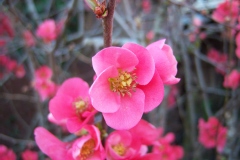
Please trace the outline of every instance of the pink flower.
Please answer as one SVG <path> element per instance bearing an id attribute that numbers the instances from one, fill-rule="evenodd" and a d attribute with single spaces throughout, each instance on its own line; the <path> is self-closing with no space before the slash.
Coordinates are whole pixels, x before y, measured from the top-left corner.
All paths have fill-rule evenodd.
<path id="1" fill-rule="evenodd" d="M 16 155 L 13 151 L 12 149 L 8 149 L 5 145 L 0 145 L 0 159 L 3 160 L 16 160 Z"/>
<path id="2" fill-rule="evenodd" d="M 107 159 L 109 160 L 126 159 L 130 160 L 141 156 L 141 155 L 146 153 L 146 147 L 142 146 L 141 145 L 140 141 L 128 131 L 113 131 L 108 137 L 106 141 L 106 147 L 105 147 Z"/>
<path id="3" fill-rule="evenodd" d="M 101 143 L 100 132 L 98 128 L 92 125 L 90 126 L 91 125 L 83 127 L 90 134 L 85 135 L 78 139 L 74 141 L 73 145 L 72 146 L 72 154 L 74 159 L 79 160 L 77 159 L 95 160 L 104 160 L 105 156 L 105 152 L 103 147 Z"/>
<path id="4" fill-rule="evenodd" d="M 199 126 L 199 135 L 198 139 L 199 141 L 204 147 L 209 148 L 217 147 L 218 152 L 222 152 L 224 148 L 226 141 L 227 132 L 227 128 L 223 127 L 216 117 L 210 117 L 206 123 L 202 118 L 199 120 L 198 128 Z"/>
<path id="5" fill-rule="evenodd" d="M 142 8 L 145 13 L 146 13 L 150 12 L 151 8 L 151 5 L 150 0 L 142 0 Z"/>
<path id="6" fill-rule="evenodd" d="M 33 83 L 33 86 L 37 92 L 38 92 L 40 96 L 42 101 L 47 100 L 45 99 L 50 98 L 54 96 L 58 88 L 58 86 L 52 81 L 51 80 L 52 74 L 52 70 L 47 66 L 41 66 L 35 71 L 35 75 Z"/>
<path id="7" fill-rule="evenodd" d="M 50 157 L 51 159 L 56 160 L 73 160 L 70 149 L 71 148 L 71 144 L 66 142 L 62 142 L 57 138 L 45 129 L 46 128 L 40 127 L 38 127 L 34 130 L 35 140 L 38 146 L 42 152 Z"/>
<path id="8" fill-rule="evenodd" d="M 132 128 L 139 122 L 142 116 L 143 112 L 149 112 L 159 105 L 163 98 L 163 94 L 164 90 L 162 81 L 155 69 L 153 58 L 149 52 L 143 47 L 139 45 L 131 43 L 127 43 L 122 47 L 108 47 L 98 52 L 92 59 L 93 63 L 93 67 L 96 73 L 97 77 L 89 91 L 93 106 L 97 110 L 103 113 L 104 118 L 108 126 L 120 130 Z"/>
<path id="9" fill-rule="evenodd" d="M 156 142 L 154 144 L 152 153 L 156 154 L 158 155 L 154 155 L 158 157 L 158 159 L 176 160 L 182 159 L 184 154 L 184 151 L 182 147 L 177 145 L 172 145 L 170 144 L 174 141 L 175 137 L 173 133 L 168 133 L 168 134 L 161 138 Z"/>
<path id="10" fill-rule="evenodd" d="M 38 160 L 38 153 L 34 151 L 29 150 L 25 150 L 25 151 L 21 153 L 22 160 Z"/>
<path id="11" fill-rule="evenodd" d="M 8 16 L 1 12 L 0 15 L 0 36 L 7 36 L 11 38 L 13 38 L 15 33 L 14 32 L 10 19 Z"/>
<path id="12" fill-rule="evenodd" d="M 217 63 L 216 69 L 216 73 L 217 72 L 223 75 L 226 73 L 227 63 L 227 54 L 221 53 L 214 49 L 210 49 L 207 54 L 207 56 L 212 62 Z"/>
<path id="13" fill-rule="evenodd" d="M 50 98 L 55 95 L 57 89 L 57 85 L 53 82 L 50 80 L 43 80 L 37 79 L 39 80 L 35 80 L 33 83 L 34 87 L 39 94 L 41 98 L 42 102 L 43 101 L 47 99 Z"/>
<path id="14" fill-rule="evenodd" d="M 17 63 L 16 60 L 9 59 L 7 64 L 5 65 L 6 69 L 6 70 L 11 72 L 17 67 Z"/>
<path id="15" fill-rule="evenodd" d="M 151 53 L 155 62 L 156 69 L 158 72 L 164 84 L 165 84 L 169 85 L 178 83 L 180 80 L 179 78 L 175 78 L 175 77 L 177 73 L 177 62 L 173 54 L 171 47 L 165 44 L 165 38 L 164 40 L 160 40 L 151 44 L 147 46 L 147 50 Z"/>
<path id="16" fill-rule="evenodd" d="M 48 43 L 56 39 L 57 37 L 57 31 L 55 21 L 51 19 L 47 19 L 49 20 L 46 20 L 38 26 L 36 33 L 38 37 L 42 38 L 45 43 Z"/>
<path id="17" fill-rule="evenodd" d="M 23 65 L 22 64 L 17 66 L 16 65 L 16 69 L 15 67 L 14 73 L 17 78 L 21 78 L 25 76 L 26 73 Z"/>
<path id="18" fill-rule="evenodd" d="M 43 80 L 47 80 L 51 79 L 52 75 L 52 71 L 51 68 L 50 68 L 47 66 L 42 66 L 38 68 L 35 72 L 35 79 L 39 80 L 37 79 Z"/>
<path id="19" fill-rule="evenodd" d="M 157 128 L 151 124 L 146 121 L 142 119 L 141 119 L 138 124 L 129 130 L 133 136 L 138 138 L 138 141 L 142 142 L 140 143 L 146 145 L 150 145 L 154 143 L 154 142 L 158 140 L 163 132 L 163 129 L 161 128 Z"/>
<path id="20" fill-rule="evenodd" d="M 47 130 L 41 127 L 36 128 L 34 132 L 35 136 L 35 140 L 41 151 L 50 157 L 51 159 L 56 160 L 73 160 L 82 159 L 91 160 L 95 159 L 98 160 L 102 160 L 105 158 L 105 154 L 102 146 L 100 136 L 100 132 L 97 127 L 96 127 L 92 125 L 90 126 L 85 126 L 84 129 L 87 134 L 84 135 L 77 139 L 72 142 L 62 142 L 53 135 L 47 131 Z"/>
<path id="21" fill-rule="evenodd" d="M 223 3 L 219 4 L 219 5 L 213 13 L 212 16 L 212 18 L 216 21 L 220 23 L 229 22 L 234 22 L 236 19 L 237 21 L 239 9 L 237 8 L 239 8 L 239 4 L 237 3 L 240 3 L 236 0 L 230 1 L 232 0 L 225 0 Z"/>
<path id="22" fill-rule="evenodd" d="M 61 85 L 56 94 L 51 100 L 49 104 L 49 109 L 55 119 L 58 121 L 66 120 L 66 124 L 68 129 L 71 133 L 73 133 L 77 131 L 87 123 L 91 123 L 93 119 L 93 116 L 96 112 L 93 108 L 91 104 L 90 99 L 88 92 L 89 88 L 88 84 L 86 82 L 79 78 L 72 78 L 68 79 Z"/>
<path id="23" fill-rule="evenodd" d="M 26 46 L 29 47 L 35 46 L 35 40 L 32 34 L 29 30 L 27 30 L 23 32 L 23 36 Z"/>
<path id="24" fill-rule="evenodd" d="M 240 73 L 235 69 L 233 70 L 232 70 L 230 74 L 226 75 L 225 74 L 223 85 L 226 89 L 227 88 L 235 89 L 239 86 L 240 80 Z"/>

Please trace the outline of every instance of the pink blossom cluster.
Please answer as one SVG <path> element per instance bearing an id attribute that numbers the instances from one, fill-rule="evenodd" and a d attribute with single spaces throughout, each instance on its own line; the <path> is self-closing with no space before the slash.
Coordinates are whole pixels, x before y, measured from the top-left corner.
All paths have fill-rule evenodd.
<path id="1" fill-rule="evenodd" d="M 35 76 L 33 81 L 33 85 L 34 89 L 38 92 L 40 96 L 42 101 L 47 100 L 45 99 L 50 98 L 55 95 L 56 91 L 58 87 L 51 79 L 52 75 L 52 70 L 47 66 L 40 66 L 35 72 Z"/>
<path id="2" fill-rule="evenodd" d="M 18 64 L 16 60 L 12 59 L 9 57 L 5 55 L 0 55 L 0 68 L 1 66 L 0 75 L 0 79 L 4 77 L 4 75 L 9 73 L 12 72 L 17 78 L 21 78 L 24 77 L 26 72 L 25 73 L 25 69 L 23 65 L 24 64 Z"/>
<path id="3" fill-rule="evenodd" d="M 212 17 L 216 22 L 223 23 L 229 22 L 232 23 L 236 23 L 234 22 L 238 19 L 239 13 L 239 8 L 240 4 L 238 0 L 225 0 L 224 2 L 219 4 L 218 6 L 214 11 L 212 15 Z"/>
<path id="4" fill-rule="evenodd" d="M 98 52 L 92 59 L 93 63 L 93 67 L 96 73 L 96 78 L 90 87 L 83 79 L 75 77 L 65 80 L 58 90 L 56 94 L 49 102 L 50 120 L 58 125 L 65 126 L 69 132 L 81 136 L 72 142 L 66 143 L 59 140 L 46 130 L 40 127 L 35 130 L 35 138 L 38 145 L 43 152 L 53 159 L 95 159 L 103 159 L 106 157 L 109 159 L 136 159 L 145 157 L 151 157 L 168 156 L 173 160 L 181 159 L 183 155 L 183 151 L 178 147 L 171 145 L 174 139 L 163 144 L 160 138 L 163 129 L 157 129 L 145 121 L 141 120 L 143 114 L 152 110 L 160 104 L 164 95 L 164 85 L 170 85 L 178 83 L 180 79 L 175 77 L 177 73 L 177 62 L 173 54 L 171 47 L 165 44 L 165 40 L 160 40 L 149 45 L 146 48 L 137 44 L 132 43 L 128 43 L 121 47 L 108 47 Z M 105 144 L 105 151 L 101 144 L 99 129 L 94 126 L 94 117 L 97 111 L 102 112 L 107 125 L 118 130 L 111 133 L 107 138 Z M 35 85 L 38 79 L 45 79 L 49 80 L 52 74 L 48 67 L 45 66 L 37 70 L 35 76 Z M 167 149 L 158 151 L 157 146 L 154 153 L 147 153 L 147 146 L 153 146 L 164 145 Z M 170 156 L 173 152 L 169 152 L 170 150 L 179 152 L 178 156 Z M 56 153 L 51 148 L 58 148 Z M 44 142 L 42 137 L 46 137 Z M 86 134 L 82 135 L 83 131 Z"/>
<path id="5" fill-rule="evenodd" d="M 209 149 L 209 148 L 213 148 L 216 147 L 218 152 L 221 153 L 223 150 L 226 142 L 227 134 L 227 128 L 223 126 L 222 125 L 216 117 L 210 117 L 206 123 L 201 117 L 199 120 L 198 129 L 199 127 L 199 135 L 198 139 L 201 144 L 205 147 Z"/>
<path id="6" fill-rule="evenodd" d="M 216 72 L 220 73 L 220 74 L 224 75 L 226 74 L 226 70 L 228 66 L 227 58 L 227 54 L 223 53 L 221 53 L 215 49 L 214 50 L 213 48 L 209 50 L 207 54 L 207 56 L 209 59 L 210 60 L 216 64 Z"/>
<path id="7" fill-rule="evenodd" d="M 16 160 L 16 155 L 13 151 L 13 150 L 8 148 L 4 145 L 0 145 L 0 159 L 3 160 Z"/>
<path id="8" fill-rule="evenodd" d="M 107 137 L 104 148 L 101 141 L 101 132 L 98 128 L 93 125 L 87 125 L 83 126 L 81 130 L 75 133 L 78 137 L 76 139 L 70 142 L 63 142 L 61 141 L 45 129 L 41 127 L 35 128 L 35 140 L 42 152 L 49 156 L 52 160 L 75 160 L 79 159 L 90 160 L 94 159 L 99 160 L 115 160 L 119 159 L 126 160 L 142 160 L 161 159 L 165 158 L 171 160 L 178 160 L 182 158 L 184 153 L 183 148 L 179 146 L 170 144 L 174 141 L 174 134 L 170 133 L 163 137 L 161 137 L 163 130 L 162 128 L 156 128 L 145 120 L 141 120 L 137 125 L 129 130 L 114 131 Z M 148 148 L 149 146 L 153 146 L 153 151 L 149 153 Z"/>
<path id="9" fill-rule="evenodd" d="M 0 159 L 3 160 L 16 160 L 17 158 L 17 157 L 13 150 L 8 148 L 4 145 L 0 145 Z M 32 151 L 28 149 L 27 149 L 21 153 L 21 156 L 22 160 L 38 160 L 38 153 L 36 151 Z"/>
<path id="10" fill-rule="evenodd" d="M 239 86 L 240 82 L 240 72 L 238 70 L 234 69 L 229 73 L 230 74 L 225 75 L 223 85 L 226 89 L 227 88 L 235 89 Z"/>
<path id="11" fill-rule="evenodd" d="M 201 40 L 205 39 L 207 35 L 206 34 L 205 32 L 201 30 L 201 27 L 203 23 L 201 19 L 200 18 L 200 17 L 195 16 L 192 21 L 193 25 L 192 29 L 188 36 L 189 41 L 192 42 L 196 41 L 197 39 L 201 39 Z"/>

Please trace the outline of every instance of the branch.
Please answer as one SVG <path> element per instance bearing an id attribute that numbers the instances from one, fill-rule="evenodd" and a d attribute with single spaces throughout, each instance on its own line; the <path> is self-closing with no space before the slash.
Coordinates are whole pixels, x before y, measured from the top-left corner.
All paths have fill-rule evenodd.
<path id="1" fill-rule="evenodd" d="M 35 146 L 36 146 L 36 145 L 35 141 L 31 140 L 17 139 L 11 137 L 3 134 L 1 132 L 0 135 L 0 139 L 4 140 L 13 144 L 25 143 L 23 144 L 27 145 L 31 144 Z"/>
<path id="2" fill-rule="evenodd" d="M 107 17 L 103 18 L 102 21 L 103 31 L 104 43 L 104 47 L 108 47 L 112 45 L 112 38 L 113 22 L 113 18 L 115 7 L 115 0 L 110 0 L 108 4 L 108 13 Z"/>

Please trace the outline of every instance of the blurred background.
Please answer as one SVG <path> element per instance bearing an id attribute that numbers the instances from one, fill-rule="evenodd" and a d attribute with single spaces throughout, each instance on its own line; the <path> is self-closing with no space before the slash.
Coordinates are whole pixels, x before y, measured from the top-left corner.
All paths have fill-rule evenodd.
<path id="1" fill-rule="evenodd" d="M 112 42 L 114 46 L 121 46 L 127 42 L 134 42 L 144 46 L 161 39 L 166 39 L 165 43 L 171 46 L 178 63 L 178 72 L 177 77 L 182 79 L 177 85 L 165 86 L 165 98 L 158 108 L 143 117 L 157 127 L 162 126 L 165 132 L 173 132 L 176 137 L 174 144 L 181 145 L 184 149 L 184 159 L 189 160 L 228 160 L 240 160 L 240 125 L 239 120 L 240 92 L 239 88 L 240 78 L 240 60 L 240 39 L 238 35 L 240 30 L 240 4 L 239 0 L 117 0 L 114 16 Z M 13 150 L 19 159 L 23 159 L 20 154 L 27 149 L 38 152 L 39 159 L 44 159 L 44 155 L 39 150 L 34 140 L 33 130 L 38 126 L 43 126 L 63 140 L 68 140 L 69 134 L 63 131 L 62 128 L 50 122 L 47 117 L 49 112 L 48 107 L 49 101 L 63 81 L 70 77 L 80 77 L 92 85 L 94 73 L 91 63 L 91 57 L 103 48 L 102 20 L 97 18 L 90 8 L 85 4 L 84 0 L 0 0 L 0 138 L 0 144 L 4 145 Z M 226 143 L 224 149 L 220 154 L 215 148 L 207 148 L 198 141 L 199 132 L 198 123 L 200 118 L 207 120 L 211 116 L 217 117 L 221 124 L 227 128 Z M 37 70 L 43 66 L 51 68 L 52 75 L 47 82 L 38 83 L 35 78 Z M 42 33 L 40 28 L 43 23 L 50 25 L 48 33 Z"/>

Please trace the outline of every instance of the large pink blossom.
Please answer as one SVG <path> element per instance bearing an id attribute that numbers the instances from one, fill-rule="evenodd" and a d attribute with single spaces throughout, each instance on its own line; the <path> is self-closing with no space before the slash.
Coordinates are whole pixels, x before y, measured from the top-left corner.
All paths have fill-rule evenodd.
<path id="1" fill-rule="evenodd" d="M 233 21 L 237 20 L 239 12 L 239 1 L 237 0 L 225 0 L 223 3 L 219 4 L 217 8 L 214 11 L 212 15 L 212 18 L 216 21 L 220 23 L 229 22 L 235 22 Z"/>
<path id="2" fill-rule="evenodd" d="M 240 73 L 235 69 L 231 71 L 232 72 L 227 75 L 225 75 L 224 79 L 223 86 L 227 88 L 235 89 L 239 86 L 240 82 Z"/>
<path id="3" fill-rule="evenodd" d="M 156 69 L 158 72 L 164 84 L 165 84 L 169 85 L 178 83 L 180 80 L 180 79 L 175 77 L 177 73 L 177 63 L 176 59 L 173 54 L 173 52 L 170 46 L 165 44 L 165 39 L 161 40 L 160 40 L 151 44 L 146 47 L 149 52 L 152 55 L 155 62 Z"/>
<path id="4" fill-rule="evenodd" d="M 36 151 L 26 150 L 25 151 L 21 153 L 22 160 L 38 160 L 38 153 Z"/>
<path id="5" fill-rule="evenodd" d="M 208 148 L 212 148 L 216 147 L 218 152 L 222 152 L 224 148 L 226 141 L 227 132 L 227 128 L 222 126 L 222 125 L 218 120 L 218 119 L 214 117 L 210 117 L 206 123 L 202 118 L 200 119 L 199 120 L 198 129 L 199 127 L 199 135 L 198 139 L 201 144 L 205 147 Z"/>
<path id="6" fill-rule="evenodd" d="M 37 29 L 36 34 L 38 37 L 42 38 L 45 43 L 48 43 L 56 39 L 57 37 L 57 28 L 54 20 L 50 19 L 46 20 L 39 25 Z"/>
<path id="7" fill-rule="evenodd" d="M 68 129 L 72 134 L 82 128 L 81 127 L 87 123 L 92 121 L 93 115 L 96 113 L 94 109 L 91 104 L 90 98 L 88 93 L 89 89 L 89 87 L 87 83 L 81 79 L 79 78 L 72 78 L 68 79 L 61 85 L 56 94 L 51 100 L 49 104 L 49 109 L 55 119 L 58 121 L 66 120 L 66 124 Z"/>
<path id="8" fill-rule="evenodd" d="M 105 153 L 102 146 L 100 136 L 100 132 L 97 127 L 96 127 L 92 125 L 88 126 L 85 126 L 84 129 L 87 134 L 84 135 L 71 142 L 63 142 L 61 141 L 45 129 L 46 128 L 40 127 L 36 128 L 34 132 L 35 136 L 35 140 L 38 146 L 41 150 L 41 151 L 47 155 L 53 160 L 76 160 L 80 159 L 89 160 L 103 160 L 105 157 Z"/>
<path id="9" fill-rule="evenodd" d="M 148 50 L 138 44 L 128 43 L 121 47 L 108 47 L 98 52 L 92 59 L 95 72 L 97 77 L 90 89 L 90 94 L 93 106 L 97 110 L 103 113 L 104 118 L 109 127 L 121 130 L 124 129 L 129 129 L 136 125 L 141 119 L 143 112 L 149 112 L 159 105 L 163 98 L 163 94 L 164 90 L 162 81 L 158 73 L 155 69 L 154 61 Z"/>
<path id="10" fill-rule="evenodd" d="M 8 149 L 5 145 L 0 145 L 0 159 L 3 160 L 16 160 L 16 155 L 13 151 L 12 149 Z"/>

